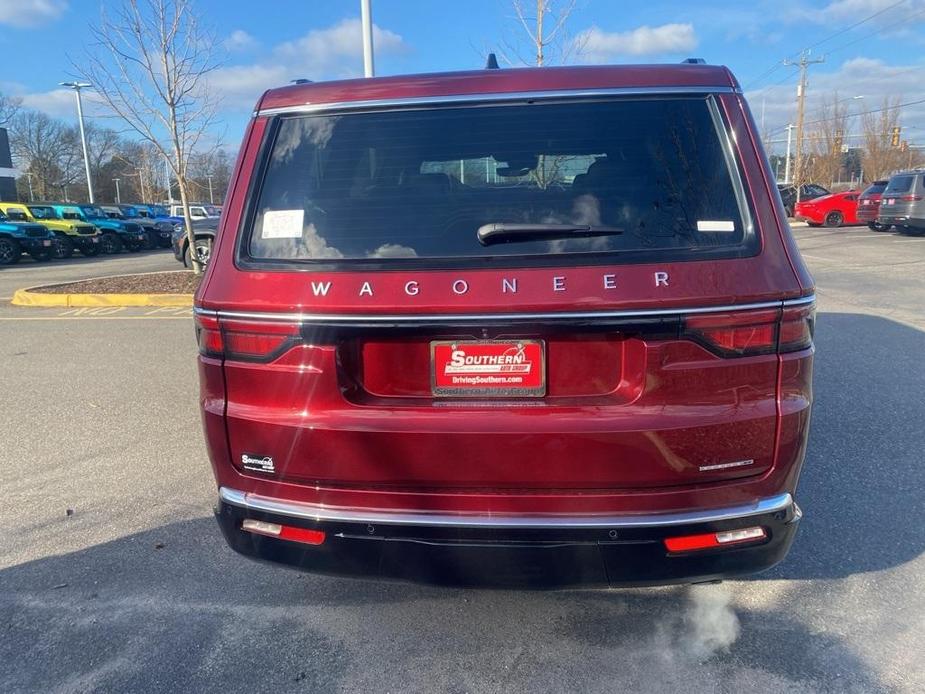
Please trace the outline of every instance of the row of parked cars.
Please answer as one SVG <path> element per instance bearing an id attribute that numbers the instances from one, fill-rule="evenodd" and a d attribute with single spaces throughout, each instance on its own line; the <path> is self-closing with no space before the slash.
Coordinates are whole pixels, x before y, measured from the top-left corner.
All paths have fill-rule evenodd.
<path id="1" fill-rule="evenodd" d="M 101 205 L 52 202 L 32 203 L 0 202 L 0 266 L 18 263 L 24 253 L 39 261 L 70 258 L 75 252 L 87 257 L 124 251 L 135 252 L 148 249 L 172 247 L 174 232 L 184 228 L 181 205 L 169 206 L 154 204 L 129 204 Z M 220 209 L 209 205 L 193 205 L 190 210 L 194 219 L 217 219 Z"/>
<path id="2" fill-rule="evenodd" d="M 912 235 L 925 235 L 925 170 L 910 170 L 895 174 L 888 179 L 875 181 L 862 192 L 855 190 L 833 193 L 816 184 L 804 184 L 800 190 L 800 202 L 796 201 L 796 187 L 791 185 L 780 185 L 779 189 L 788 215 L 813 227 L 834 227 L 865 224 L 874 231 L 887 231 L 894 227 L 901 233 Z"/>

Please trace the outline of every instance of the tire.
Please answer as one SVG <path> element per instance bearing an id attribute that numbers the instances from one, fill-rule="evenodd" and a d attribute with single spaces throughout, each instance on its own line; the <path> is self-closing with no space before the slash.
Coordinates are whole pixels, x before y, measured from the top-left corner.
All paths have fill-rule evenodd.
<path id="1" fill-rule="evenodd" d="M 869 222 L 867 225 L 870 230 L 878 232 L 884 232 L 889 230 L 889 225 L 884 226 L 876 222 Z"/>
<path id="2" fill-rule="evenodd" d="M 156 231 L 152 230 L 147 230 L 145 234 L 146 241 L 143 246 L 143 250 L 152 250 L 158 247 L 158 243 L 159 239 Z"/>
<path id="3" fill-rule="evenodd" d="M 168 249 L 172 247 L 172 242 L 170 236 L 166 238 L 158 238 L 158 247 L 164 249 Z"/>
<path id="4" fill-rule="evenodd" d="M 51 248 L 38 251 L 31 251 L 30 256 L 37 262 L 46 262 L 51 260 L 54 256 L 54 252 Z"/>
<path id="5" fill-rule="evenodd" d="M 85 257 L 95 257 L 99 255 L 100 251 L 100 244 L 98 243 L 96 244 L 83 246 L 80 250 L 80 253 Z"/>
<path id="6" fill-rule="evenodd" d="M 842 213 L 837 211 L 833 211 L 826 215 L 823 224 L 824 226 L 829 228 L 836 227 L 840 227 L 844 220 Z"/>
<path id="7" fill-rule="evenodd" d="M 785 212 L 788 218 L 793 218 L 794 214 L 794 210 L 793 206 L 785 206 Z"/>
<path id="8" fill-rule="evenodd" d="M 194 245 L 196 249 L 198 258 L 202 266 L 207 267 L 211 253 L 212 241 L 209 239 L 195 239 Z M 192 268 L 193 266 L 189 247 L 187 247 L 184 254 L 184 263 L 185 267 Z"/>
<path id="9" fill-rule="evenodd" d="M 70 238 L 66 236 L 57 236 L 53 243 L 53 256 L 55 259 L 62 260 L 71 258 L 74 252 L 74 245 Z"/>
<path id="10" fill-rule="evenodd" d="M 100 251 L 105 254 L 115 254 L 121 252 L 123 249 L 123 244 L 116 234 L 112 233 L 104 233 L 100 240 Z"/>
<path id="11" fill-rule="evenodd" d="M 18 263 L 21 257 L 21 249 L 18 242 L 14 239 L 4 237 L 0 239 L 0 265 L 12 265 Z"/>

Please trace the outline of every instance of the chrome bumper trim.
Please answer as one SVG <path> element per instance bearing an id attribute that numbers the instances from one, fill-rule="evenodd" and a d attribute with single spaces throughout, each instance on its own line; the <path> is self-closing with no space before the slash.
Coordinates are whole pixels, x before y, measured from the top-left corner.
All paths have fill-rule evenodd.
<path id="1" fill-rule="evenodd" d="M 753 504 L 694 512 L 639 515 L 599 516 L 579 516 L 551 515 L 535 516 L 475 514 L 448 514 L 382 511 L 335 508 L 320 505 L 288 501 L 247 493 L 222 486 L 219 491 L 220 499 L 228 504 L 249 510 L 283 515 L 306 520 L 353 523 L 379 523 L 389 525 L 412 525 L 440 527 L 538 528 L 579 529 L 598 528 L 659 527 L 731 520 L 786 510 L 794 505 L 791 495 L 787 493 L 760 500 Z"/>
<path id="2" fill-rule="evenodd" d="M 611 319 L 653 317 L 724 312 L 785 307 L 809 304 L 815 302 L 815 295 L 800 298 L 757 303 L 663 309 L 618 310 L 513 313 L 443 314 L 410 313 L 404 314 L 349 314 L 253 312 L 217 310 L 194 307 L 194 313 L 198 315 L 237 319 L 306 323 L 391 323 L 466 322 L 505 321 Z"/>

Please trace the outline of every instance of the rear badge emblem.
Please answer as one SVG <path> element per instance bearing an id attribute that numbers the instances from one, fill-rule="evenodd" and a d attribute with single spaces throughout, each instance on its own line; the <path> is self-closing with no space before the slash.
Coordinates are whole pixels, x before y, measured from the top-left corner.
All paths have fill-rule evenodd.
<path id="1" fill-rule="evenodd" d="M 699 470 L 700 472 L 719 470 L 746 466 L 754 464 L 754 459 L 747 459 L 747 460 L 699 466 Z"/>
<path id="2" fill-rule="evenodd" d="M 273 459 L 271 456 L 257 457 L 242 453 L 241 460 L 243 468 L 256 471 L 272 473 L 275 472 Z"/>

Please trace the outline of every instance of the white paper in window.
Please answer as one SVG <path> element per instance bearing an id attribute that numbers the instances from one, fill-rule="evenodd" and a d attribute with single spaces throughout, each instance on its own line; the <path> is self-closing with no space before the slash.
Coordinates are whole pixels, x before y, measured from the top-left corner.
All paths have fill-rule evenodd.
<path id="1" fill-rule="evenodd" d="M 697 225 L 698 232 L 735 232 L 735 224 L 733 221 L 721 220 L 698 220 Z"/>
<path id="2" fill-rule="evenodd" d="M 304 209 L 296 210 L 269 210 L 264 213 L 262 223 L 261 238 L 266 239 L 293 238 L 303 238 Z"/>

